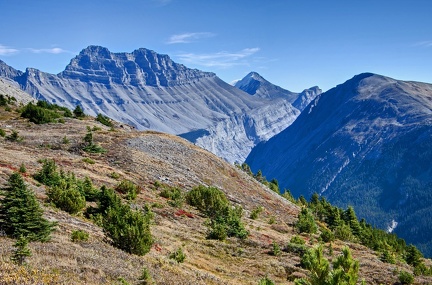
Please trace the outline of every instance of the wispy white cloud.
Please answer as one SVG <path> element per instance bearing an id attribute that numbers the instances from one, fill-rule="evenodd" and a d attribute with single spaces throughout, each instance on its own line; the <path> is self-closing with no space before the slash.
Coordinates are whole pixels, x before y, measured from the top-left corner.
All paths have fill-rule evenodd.
<path id="1" fill-rule="evenodd" d="M 1 43 L 0 45 L 0 55 L 4 56 L 11 55 L 15 54 L 19 52 L 19 50 L 17 49 L 2 45 Z"/>
<path id="2" fill-rule="evenodd" d="M 249 57 L 258 52 L 261 48 L 247 48 L 237 52 L 228 52 L 224 51 L 215 53 L 207 54 L 202 54 L 188 53 L 178 54 L 177 57 L 182 61 L 186 63 L 192 64 L 209 67 L 219 67 L 226 68 L 234 66 L 243 65 L 247 65 L 248 63 L 245 59 Z"/>
<path id="3" fill-rule="evenodd" d="M 72 52 L 63 49 L 61 48 L 56 47 L 52 48 L 42 48 L 44 49 L 28 48 L 27 50 L 33 53 L 39 54 L 40 53 L 60 54 L 63 53 L 70 53 Z"/>
<path id="4" fill-rule="evenodd" d="M 208 38 L 213 37 L 216 35 L 214 33 L 208 32 L 195 32 L 193 33 L 187 33 L 172 35 L 167 42 L 169 44 L 185 43 L 189 43 L 203 38 Z"/>
<path id="5" fill-rule="evenodd" d="M 415 43 L 414 46 L 421 47 L 428 47 L 426 48 L 432 47 L 432 40 L 428 40 L 430 41 L 423 41 Z"/>

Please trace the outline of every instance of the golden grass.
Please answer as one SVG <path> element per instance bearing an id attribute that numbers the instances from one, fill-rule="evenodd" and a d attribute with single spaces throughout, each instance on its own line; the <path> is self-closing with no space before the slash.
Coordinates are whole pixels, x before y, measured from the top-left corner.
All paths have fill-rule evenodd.
<path id="1" fill-rule="evenodd" d="M 298 266 L 300 259 L 296 254 L 284 252 L 278 256 L 269 255 L 273 240 L 283 248 L 295 233 L 293 225 L 299 212 L 299 208 L 260 184 L 243 172 L 221 160 L 212 154 L 177 137 L 152 131 L 139 132 L 126 128 L 116 127 L 114 132 L 89 118 L 82 120 L 66 119 L 64 124 L 35 125 L 17 117 L 17 113 L 6 112 L 0 106 L 0 127 L 7 130 L 16 129 L 25 140 L 19 143 L 6 141 L 0 137 L 0 186 L 4 185 L 9 175 L 24 163 L 27 169 L 26 182 L 35 192 L 42 203 L 46 200 L 45 188 L 32 179 L 31 175 L 38 171 L 42 165 L 37 161 L 46 158 L 53 158 L 61 169 L 74 172 L 78 178 L 90 177 L 95 185 L 113 187 L 125 177 L 143 188 L 134 204 L 160 204 L 163 208 L 154 208 L 155 217 L 151 229 L 155 242 L 149 253 L 141 257 L 125 253 L 109 245 L 101 228 L 80 216 L 73 216 L 44 204 L 46 217 L 59 223 L 50 243 L 30 243 L 33 255 L 28 259 L 28 267 L 19 267 L 9 261 L 13 242 L 10 238 L 0 237 L 0 284 L 117 284 L 120 277 L 132 284 L 137 284 L 143 268 L 147 268 L 156 284 L 257 284 L 262 277 L 267 276 L 278 284 L 293 284 L 294 278 L 304 276 L 307 272 Z M 205 218 L 193 208 L 186 205 L 181 209 L 189 215 L 179 214 L 179 210 L 168 205 L 167 200 L 159 196 L 152 184 L 157 180 L 172 186 L 181 187 L 185 192 L 199 184 L 218 186 L 227 196 L 233 205 L 241 205 L 244 209 L 244 222 L 251 235 L 244 241 L 232 238 L 225 241 L 206 240 Z M 370 284 L 393 284 L 398 280 L 393 269 L 411 270 L 404 264 L 391 265 L 382 263 L 374 252 L 360 245 L 348 244 L 352 249 L 353 257 L 360 260 L 360 276 Z M 83 153 L 79 148 L 86 131 L 86 126 L 103 128 L 94 133 L 94 140 L 109 151 L 104 155 Z M 79 228 L 90 233 L 89 242 L 74 243 L 70 240 L 71 232 Z M 185 262 L 179 264 L 168 257 L 181 246 L 186 255 Z M 261 205 L 265 209 L 256 220 L 248 219 L 251 211 Z M 339 254 L 341 249 L 346 243 L 336 241 L 333 245 L 335 255 Z M 432 278 L 416 277 L 417 284 L 432 284 Z M 83 158 L 91 158 L 95 164 L 82 163 Z M 311 237 L 303 236 L 308 246 L 312 246 Z M 275 224 L 269 224 L 270 217 L 275 217 Z M 70 140 L 69 144 L 62 143 L 65 136 Z M 112 178 L 112 173 L 120 174 L 118 179 Z M 319 236 L 313 235 L 312 240 L 317 240 Z"/>

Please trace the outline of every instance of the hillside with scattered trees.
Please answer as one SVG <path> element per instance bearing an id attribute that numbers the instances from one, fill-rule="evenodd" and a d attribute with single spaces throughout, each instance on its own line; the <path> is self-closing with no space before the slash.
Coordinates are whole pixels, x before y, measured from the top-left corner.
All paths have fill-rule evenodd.
<path id="1" fill-rule="evenodd" d="M 150 131 L 140 133 L 127 125 L 118 123 L 104 116 L 90 117 L 78 109 L 69 110 L 45 102 L 21 103 L 6 94 L 1 94 L 0 109 L 0 284 L 432 284 L 432 263 L 415 247 L 394 235 L 373 227 L 366 220 L 358 220 L 353 206 L 343 209 L 334 206 L 317 194 L 296 199 L 287 191 L 281 196 L 277 179 L 267 180 L 260 172 L 253 174 L 247 165 L 231 165 L 202 149 L 178 137 Z"/>

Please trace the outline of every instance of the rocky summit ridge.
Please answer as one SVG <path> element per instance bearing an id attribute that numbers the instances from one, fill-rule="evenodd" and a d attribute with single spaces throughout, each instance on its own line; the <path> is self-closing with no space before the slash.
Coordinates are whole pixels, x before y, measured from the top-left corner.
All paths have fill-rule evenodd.
<path id="1" fill-rule="evenodd" d="M 88 115 L 102 114 L 118 121 L 132 125 L 141 130 L 154 130 L 179 135 L 231 162 L 243 162 L 250 151 L 259 142 L 267 140 L 290 125 L 301 112 L 291 104 L 296 95 L 292 93 L 289 97 L 281 96 L 271 96 L 266 98 L 253 96 L 221 80 L 213 73 L 191 69 L 172 61 L 168 55 L 162 55 L 150 50 L 141 48 L 130 53 L 114 53 L 103 47 L 97 46 L 89 46 L 81 51 L 62 72 L 56 75 L 43 72 L 33 68 L 27 68 L 25 72 L 17 71 L 3 63 L 0 67 L 0 76 L 6 77 L 19 83 L 21 89 L 29 93 L 35 98 L 44 100 L 71 108 L 80 105 Z M 307 91 L 299 97 L 313 98 L 321 92 L 316 88 Z"/>

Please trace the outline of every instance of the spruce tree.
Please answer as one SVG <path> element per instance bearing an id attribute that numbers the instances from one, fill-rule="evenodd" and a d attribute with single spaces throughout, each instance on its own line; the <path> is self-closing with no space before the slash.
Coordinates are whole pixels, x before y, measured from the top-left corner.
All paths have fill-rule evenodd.
<path id="1" fill-rule="evenodd" d="M 342 250 L 342 254 L 333 262 L 333 271 L 331 276 L 332 284 L 356 285 L 358 278 L 359 262 L 353 259 L 350 251 L 348 247 L 344 247 Z"/>
<path id="2" fill-rule="evenodd" d="M 50 239 L 50 234 L 54 229 L 55 224 L 43 218 L 43 212 L 33 192 L 27 189 L 23 179 L 19 173 L 13 173 L 8 180 L 8 187 L 4 189 L 4 197 L 1 201 L 0 206 L 0 229 L 4 231 L 7 235 L 16 238 L 22 236 L 30 241 L 46 241 Z"/>
<path id="3" fill-rule="evenodd" d="M 22 236 L 20 236 L 14 245 L 15 249 L 11 257 L 11 260 L 20 266 L 24 264 L 25 262 L 26 257 L 31 256 L 31 252 L 29 248 L 28 247 L 28 240 Z"/>
<path id="4" fill-rule="evenodd" d="M 361 229 L 360 224 L 354 210 L 352 206 L 349 206 L 343 213 L 343 218 L 347 225 L 348 224 L 349 225 L 353 233 L 356 237 L 360 237 L 361 235 Z"/>
<path id="5" fill-rule="evenodd" d="M 85 116 L 85 114 L 81 107 L 78 105 L 77 105 L 73 112 L 73 114 L 74 114 L 76 118 L 81 118 Z"/>

